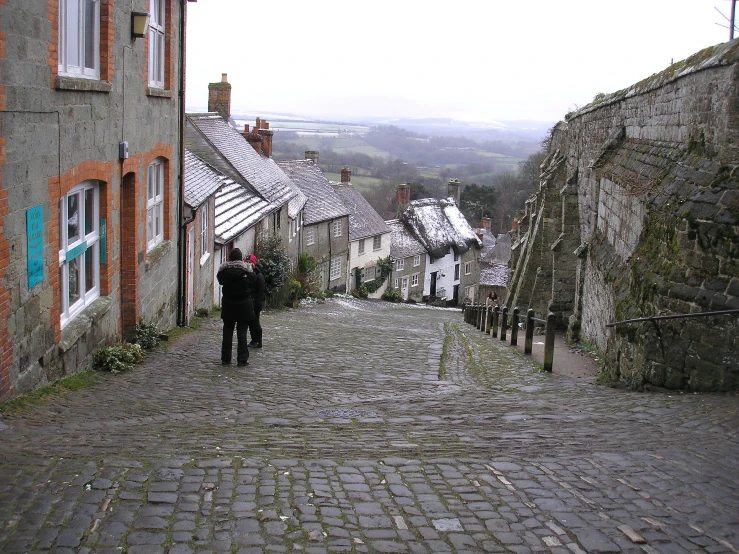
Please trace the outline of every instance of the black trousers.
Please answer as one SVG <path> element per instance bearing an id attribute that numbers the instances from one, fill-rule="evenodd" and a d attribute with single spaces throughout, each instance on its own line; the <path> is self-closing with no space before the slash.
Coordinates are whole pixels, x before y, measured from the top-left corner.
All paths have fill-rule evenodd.
<path id="1" fill-rule="evenodd" d="M 247 363 L 249 356 L 249 352 L 247 344 L 247 331 L 249 327 L 249 323 L 245 321 L 223 320 L 223 331 L 221 361 L 224 363 L 231 363 L 233 335 L 234 328 L 236 328 L 237 340 L 237 363 Z"/>
<path id="2" fill-rule="evenodd" d="M 260 314 L 262 309 L 261 305 L 255 302 L 254 311 L 254 318 L 250 321 L 249 326 L 249 330 L 251 335 L 251 339 L 252 343 L 256 343 L 261 345 L 262 341 L 262 329 L 260 321 Z"/>

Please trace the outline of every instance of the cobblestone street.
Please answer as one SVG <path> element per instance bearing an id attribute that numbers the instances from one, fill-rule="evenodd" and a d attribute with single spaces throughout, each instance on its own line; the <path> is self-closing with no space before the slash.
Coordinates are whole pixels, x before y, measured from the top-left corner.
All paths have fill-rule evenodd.
<path id="1" fill-rule="evenodd" d="M 739 400 L 735 394 L 636 393 L 598 386 L 593 379 L 540 373 L 526 357 L 464 323 L 460 311 L 344 299 L 338 299 L 293 310 L 263 314 L 264 349 L 251 352 L 250 367 L 219 365 L 221 320 L 209 319 L 199 330 L 187 333 L 128 373 L 105 377 L 92 388 L 53 397 L 48 402 L 1 421 L 8 427 L 0 431 L 0 552 L 159 553 L 422 552 L 640 552 L 665 554 L 739 552 Z"/>

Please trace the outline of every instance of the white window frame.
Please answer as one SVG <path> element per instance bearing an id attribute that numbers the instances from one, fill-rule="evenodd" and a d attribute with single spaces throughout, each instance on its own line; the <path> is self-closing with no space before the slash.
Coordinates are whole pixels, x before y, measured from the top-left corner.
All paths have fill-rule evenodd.
<path id="1" fill-rule="evenodd" d="M 340 278 L 342 269 L 342 262 L 341 258 L 335 258 L 331 260 L 330 273 L 329 280 L 332 281 Z"/>
<path id="2" fill-rule="evenodd" d="M 92 79 L 100 79 L 100 0 L 59 0 L 58 50 L 58 68 L 59 74 Z M 91 40 L 92 44 L 92 67 L 87 67 L 86 53 L 86 47 Z M 90 6 L 93 11 L 91 18 L 92 30 L 86 23 L 85 7 Z M 72 42 L 69 31 L 76 31 L 77 40 Z M 74 57 L 70 53 L 71 48 L 76 50 L 77 64 L 73 63 Z"/>
<path id="3" fill-rule="evenodd" d="M 147 169 L 147 215 L 146 219 L 147 241 L 147 251 L 151 251 L 164 241 L 164 192 L 165 188 L 164 177 L 164 160 L 158 157 Z M 157 229 L 156 224 L 158 220 L 159 228 Z"/>
<path id="4" fill-rule="evenodd" d="M 62 329 L 96 299 L 100 296 L 100 235 L 99 231 L 100 197 L 99 183 L 95 181 L 85 181 L 76 186 L 59 200 L 59 260 L 61 288 L 60 322 Z M 77 196 L 77 213 L 78 229 L 77 236 L 69 237 L 69 200 Z M 70 298 L 70 269 L 76 266 L 78 298 L 72 302 Z M 92 284 L 88 283 L 85 265 L 89 261 L 92 271 Z M 85 233 L 84 225 L 88 218 L 90 222 L 90 232 Z M 89 190 L 92 195 L 90 207 L 86 201 Z"/>
<path id="5" fill-rule="evenodd" d="M 336 237 L 341 237 L 343 232 L 342 226 L 342 222 L 343 221 L 339 220 L 333 222 L 333 236 Z"/>
<path id="6" fill-rule="evenodd" d="M 408 277 L 403 277 L 401 281 L 401 290 L 403 291 L 407 291 L 408 287 L 409 281 Z"/>
<path id="7" fill-rule="evenodd" d="M 471 262 L 465 262 L 464 265 L 464 274 L 466 275 L 470 275 L 471 273 Z"/>
<path id="8" fill-rule="evenodd" d="M 367 239 L 360 239 L 358 243 L 358 254 L 360 255 L 364 254 L 365 250 L 365 240 Z"/>
<path id="9" fill-rule="evenodd" d="M 149 5 L 150 20 L 149 25 L 149 85 L 156 88 L 164 88 L 165 84 L 165 13 L 165 6 L 166 0 L 150 0 Z"/>
<path id="10" fill-rule="evenodd" d="M 421 260 L 421 256 L 419 255 L 414 255 L 413 263 L 413 267 L 417 267 L 420 266 Z"/>
<path id="11" fill-rule="evenodd" d="M 202 266 L 210 255 L 209 227 L 209 207 L 207 202 L 202 206 L 201 217 L 201 254 L 200 265 Z"/>
<path id="12" fill-rule="evenodd" d="M 464 290 L 464 297 L 466 298 L 470 298 L 471 300 L 472 296 L 471 295 L 473 287 L 471 286 L 466 286 Z"/>
<path id="13" fill-rule="evenodd" d="M 394 287 L 392 288 L 398 289 L 399 280 L 400 279 L 396 278 L 394 280 Z"/>
<path id="14" fill-rule="evenodd" d="M 377 235 L 373 237 L 373 251 L 381 250 L 382 246 L 382 235 Z"/>
<path id="15" fill-rule="evenodd" d="M 411 276 L 411 287 L 413 287 L 418 286 L 419 282 L 419 274 L 417 273 L 412 275 Z"/>
<path id="16" fill-rule="evenodd" d="M 305 232 L 305 242 L 306 246 L 309 246 L 315 244 L 315 228 L 311 226 L 310 227 L 306 227 Z"/>
<path id="17" fill-rule="evenodd" d="M 404 270 L 404 266 L 405 260 L 403 259 L 400 259 L 396 260 L 396 271 L 402 271 Z"/>

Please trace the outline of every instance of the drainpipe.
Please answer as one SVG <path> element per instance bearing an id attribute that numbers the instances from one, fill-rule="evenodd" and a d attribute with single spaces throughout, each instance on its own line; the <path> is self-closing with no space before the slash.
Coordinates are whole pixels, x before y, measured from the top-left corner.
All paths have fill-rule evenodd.
<path id="1" fill-rule="evenodd" d="M 195 216 L 195 211 L 193 211 L 193 218 L 185 221 L 184 212 L 184 139 L 185 117 L 185 36 L 187 0 L 181 0 L 179 39 L 179 89 L 178 93 L 179 109 L 179 140 L 180 144 L 179 161 L 180 170 L 179 175 L 178 222 L 178 253 L 179 265 L 177 289 L 177 325 L 181 327 L 185 325 L 185 280 L 186 264 L 185 229 Z"/>

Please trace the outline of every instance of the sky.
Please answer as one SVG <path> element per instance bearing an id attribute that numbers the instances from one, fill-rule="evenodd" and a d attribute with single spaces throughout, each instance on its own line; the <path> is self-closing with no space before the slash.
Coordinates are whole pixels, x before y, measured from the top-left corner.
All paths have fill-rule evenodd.
<path id="1" fill-rule="evenodd" d="M 451 118 L 464 121 L 495 121 L 516 120 L 557 121 L 574 108 L 588 104 L 596 94 L 618 91 L 702 49 L 728 40 L 729 30 L 716 24 L 728 24 L 717 10 L 729 15 L 731 0 L 336 0 L 203 0 L 188 4 L 186 105 L 190 112 L 207 108 L 207 85 L 226 73 L 232 86 L 232 113 L 287 113 L 334 120 L 344 118 Z"/>

